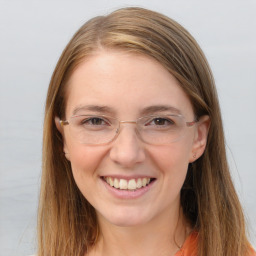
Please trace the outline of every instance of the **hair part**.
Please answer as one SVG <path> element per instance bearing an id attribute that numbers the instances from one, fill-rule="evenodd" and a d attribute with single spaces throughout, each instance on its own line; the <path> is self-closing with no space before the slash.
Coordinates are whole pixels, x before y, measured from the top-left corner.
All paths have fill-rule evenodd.
<path id="1" fill-rule="evenodd" d="M 112 49 L 150 56 L 163 65 L 179 82 L 181 86 L 188 96 L 191 102 L 197 117 L 208 115 L 211 121 L 207 144 L 204 154 L 195 162 L 189 165 L 187 176 L 181 192 L 181 203 L 184 214 L 192 226 L 199 231 L 198 256 L 221 256 L 244 256 L 248 254 L 249 246 L 246 236 L 243 212 L 231 179 L 226 157 L 223 129 L 218 99 L 213 77 L 205 56 L 193 37 L 180 25 L 168 17 L 152 11 L 140 8 L 123 8 L 108 15 L 94 18 L 83 25 L 73 37 L 64 50 L 57 64 L 51 79 L 46 100 L 43 143 L 43 167 L 38 222 L 38 256 L 82 255 L 96 243 L 99 230 L 95 210 L 84 197 L 76 186 L 72 173 L 70 164 L 64 156 L 62 137 L 55 126 L 54 119 L 57 116 L 61 118 L 65 117 L 66 99 L 68 80 L 78 65 L 89 56 L 102 49 Z"/>

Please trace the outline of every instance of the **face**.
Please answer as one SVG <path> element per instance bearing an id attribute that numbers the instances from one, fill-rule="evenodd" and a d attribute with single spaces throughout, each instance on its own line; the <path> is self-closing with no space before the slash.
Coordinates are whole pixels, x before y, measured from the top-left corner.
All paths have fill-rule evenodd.
<path id="1" fill-rule="evenodd" d="M 204 128 L 203 124 L 197 124 L 192 127 L 187 128 L 183 137 L 177 141 L 167 145 L 153 145 L 145 143 L 138 137 L 134 123 L 124 123 L 117 138 L 108 144 L 100 145 L 92 145 L 82 144 L 71 136 L 68 126 L 61 127 L 57 126 L 63 135 L 64 143 L 64 149 L 71 164 L 74 177 L 77 185 L 84 196 L 96 210 L 99 219 L 120 226 L 134 226 L 144 224 L 159 218 L 168 216 L 179 208 L 180 192 L 187 172 L 188 164 L 194 160 L 195 154 L 198 158 L 203 152 L 202 140 Z M 66 116 L 67 120 L 74 114 L 106 115 L 123 120 L 135 120 L 144 115 L 145 111 L 149 114 L 171 114 L 174 108 L 183 115 L 186 121 L 194 121 L 194 115 L 190 101 L 179 85 L 176 79 L 156 61 L 146 56 L 132 54 L 111 50 L 113 51 L 101 51 L 86 59 L 73 73 L 68 83 L 67 94 Z M 118 189 L 108 184 L 113 182 L 125 188 L 126 184 L 139 187 L 136 189 Z M 147 186 L 139 188 L 141 183 L 151 181 Z"/>

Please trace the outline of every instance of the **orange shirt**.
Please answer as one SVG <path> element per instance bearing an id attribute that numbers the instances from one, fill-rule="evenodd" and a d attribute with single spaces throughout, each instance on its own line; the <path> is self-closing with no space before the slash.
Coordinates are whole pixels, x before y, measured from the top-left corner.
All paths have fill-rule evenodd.
<path id="1" fill-rule="evenodd" d="M 198 236 L 198 232 L 194 231 L 188 236 L 188 237 L 182 247 L 174 256 L 196 256 L 197 254 L 197 246 Z M 256 252 L 252 249 L 252 253 L 251 256 L 256 256 Z"/>
<path id="2" fill-rule="evenodd" d="M 198 232 L 193 231 L 188 237 L 182 247 L 175 255 L 176 256 L 196 256 L 197 252 L 197 248 Z"/>

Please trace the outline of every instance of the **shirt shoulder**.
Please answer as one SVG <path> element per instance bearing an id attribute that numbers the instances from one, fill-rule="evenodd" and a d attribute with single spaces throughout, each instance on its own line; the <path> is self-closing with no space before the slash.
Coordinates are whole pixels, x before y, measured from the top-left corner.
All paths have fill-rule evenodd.
<path id="1" fill-rule="evenodd" d="M 176 256 L 196 256 L 197 254 L 198 235 L 198 232 L 194 231 L 193 230 L 187 238 L 181 249 L 174 255 Z"/>
<path id="2" fill-rule="evenodd" d="M 252 247 L 250 256 L 256 256 L 256 252 Z"/>
<path id="3" fill-rule="evenodd" d="M 187 238 L 184 244 L 180 250 L 174 255 L 176 256 L 196 256 L 197 254 L 198 239 L 199 233 L 195 231 L 192 231 L 192 232 Z M 252 247 L 251 250 L 250 256 L 256 256 L 256 252 Z"/>

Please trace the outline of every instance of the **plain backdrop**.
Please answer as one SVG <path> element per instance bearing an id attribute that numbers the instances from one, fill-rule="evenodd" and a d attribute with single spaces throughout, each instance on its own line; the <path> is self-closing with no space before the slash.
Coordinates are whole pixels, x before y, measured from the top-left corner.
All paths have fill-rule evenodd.
<path id="1" fill-rule="evenodd" d="M 36 216 L 40 179 L 43 114 L 45 98 L 52 71 L 63 49 L 76 30 L 87 20 L 97 15 L 105 14 L 118 8 L 134 5 L 149 8 L 163 13 L 171 17 L 188 29 L 200 44 L 208 59 L 215 77 L 221 105 L 225 130 L 228 156 L 235 184 L 246 214 L 252 243 L 256 246 L 256 168 L 254 164 L 256 157 L 256 6 L 256 0 L 217 0 L 213 1 L 205 0 L 138 0 L 134 1 L 116 0 L 46 0 L 42 1 L 36 0 L 0 0 L 0 252 L 0 256 L 19 255 L 28 255 L 35 252 Z"/>

